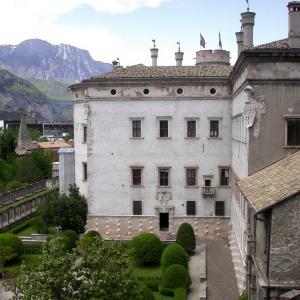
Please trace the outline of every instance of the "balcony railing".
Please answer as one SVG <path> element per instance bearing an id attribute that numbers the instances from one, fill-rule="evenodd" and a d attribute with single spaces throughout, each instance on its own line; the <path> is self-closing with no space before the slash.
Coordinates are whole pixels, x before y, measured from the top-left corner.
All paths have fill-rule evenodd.
<path id="1" fill-rule="evenodd" d="M 205 186 L 203 187 L 202 188 L 202 195 L 207 196 L 215 196 L 215 187 L 209 186 Z"/>

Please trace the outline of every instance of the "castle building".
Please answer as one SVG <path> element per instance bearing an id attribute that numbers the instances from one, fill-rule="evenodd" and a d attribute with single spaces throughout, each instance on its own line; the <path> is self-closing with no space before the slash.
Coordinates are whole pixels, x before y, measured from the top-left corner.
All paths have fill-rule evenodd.
<path id="1" fill-rule="evenodd" d="M 238 53 L 238 59 L 234 66 L 230 66 L 230 53 L 224 50 L 203 50 L 196 52 L 196 66 L 182 66 L 183 52 L 179 49 L 175 54 L 176 66 L 158 66 L 158 50 L 155 45 L 151 50 L 152 66 L 137 65 L 123 68 L 116 63 L 112 72 L 96 76 L 71 86 L 74 96 L 75 182 L 88 200 L 89 208 L 87 228 L 97 230 L 107 239 L 129 239 L 143 231 L 154 232 L 163 239 L 172 238 L 182 222 L 190 222 L 199 238 L 229 237 L 240 291 L 245 290 L 249 220 L 249 206 L 237 182 L 260 169 L 296 151 L 300 146 L 300 1 L 289 2 L 289 38 L 253 47 L 253 34 L 255 13 L 249 11 L 242 13 L 242 30 L 236 33 Z"/>

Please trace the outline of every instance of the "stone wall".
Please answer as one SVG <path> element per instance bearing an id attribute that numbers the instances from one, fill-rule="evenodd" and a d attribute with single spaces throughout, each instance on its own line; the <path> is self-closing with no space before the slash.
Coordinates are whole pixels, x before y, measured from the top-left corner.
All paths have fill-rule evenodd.
<path id="1" fill-rule="evenodd" d="M 163 240 L 171 240 L 175 238 L 177 230 L 181 223 L 185 222 L 189 223 L 193 226 L 196 237 L 200 239 L 215 238 L 220 238 L 227 239 L 229 234 L 229 228 L 230 218 L 226 217 L 174 217 L 170 222 L 170 227 L 169 231 L 159 231 L 159 218 L 156 216 L 94 216 L 88 215 L 87 230 L 96 230 L 106 239 L 123 239 L 125 240 L 130 239 L 142 232 L 152 232 L 158 236 Z"/>
<path id="2" fill-rule="evenodd" d="M 0 231 L 13 224 L 33 214 L 37 209 L 40 203 L 41 203 L 50 197 L 50 195 L 57 192 L 57 188 L 53 188 L 43 192 L 33 195 L 26 200 L 25 198 L 10 206 L 7 207 L 7 210 L 5 207 L 0 210 Z"/>
<path id="3" fill-rule="evenodd" d="M 272 222 L 270 264 L 270 284 L 272 285 L 300 287 L 300 242 L 300 194 L 291 199 L 285 201 L 281 204 L 273 208 L 272 218 Z"/>
<path id="4" fill-rule="evenodd" d="M 33 194 L 42 190 L 46 188 L 46 180 L 42 180 L 42 181 L 37 182 L 11 191 L 3 194 L 0 194 L 0 207 L 12 202 L 13 202 L 20 198 Z"/>

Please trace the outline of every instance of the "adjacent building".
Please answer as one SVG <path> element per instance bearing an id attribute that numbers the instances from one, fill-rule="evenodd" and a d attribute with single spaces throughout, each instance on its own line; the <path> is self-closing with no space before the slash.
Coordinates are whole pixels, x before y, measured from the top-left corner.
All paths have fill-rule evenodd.
<path id="1" fill-rule="evenodd" d="M 300 191 L 300 150 L 294 154 L 287 157 L 259 171 L 254 173 L 245 179 L 238 182 L 238 185 L 243 194 L 248 207 L 248 246 L 247 253 L 248 257 L 247 274 L 247 289 L 250 300 L 259 300 L 268 299 L 272 300 L 283 299 L 299 299 L 300 293 Z M 291 296 L 287 298 L 288 292 Z M 294 293 L 289 292 L 294 290 Z"/>

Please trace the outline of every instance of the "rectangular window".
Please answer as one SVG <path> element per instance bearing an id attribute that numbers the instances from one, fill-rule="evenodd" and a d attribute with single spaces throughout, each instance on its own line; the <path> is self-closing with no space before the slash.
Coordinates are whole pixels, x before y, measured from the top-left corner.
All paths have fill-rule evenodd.
<path id="1" fill-rule="evenodd" d="M 219 120 L 210 120 L 210 128 L 209 137 L 211 137 L 215 138 L 220 136 L 219 133 Z"/>
<path id="2" fill-rule="evenodd" d="M 300 146 L 300 119 L 288 119 L 286 120 L 287 124 L 287 146 Z"/>
<path id="3" fill-rule="evenodd" d="M 187 201 L 186 204 L 186 210 L 187 208 L 186 213 L 188 215 L 196 215 L 196 201 Z"/>
<path id="4" fill-rule="evenodd" d="M 162 186 L 169 186 L 169 168 L 159 168 L 159 185 Z"/>
<path id="5" fill-rule="evenodd" d="M 83 143 L 86 143 L 87 141 L 87 126 L 83 126 Z"/>
<path id="6" fill-rule="evenodd" d="M 159 120 L 159 137 L 169 137 L 169 121 L 167 120 Z"/>
<path id="7" fill-rule="evenodd" d="M 225 214 L 225 205 L 224 201 L 216 201 L 215 204 L 215 215 L 218 216 L 224 216 Z"/>
<path id="8" fill-rule="evenodd" d="M 132 120 L 132 137 L 136 138 L 140 138 L 142 136 L 141 133 L 141 120 Z"/>
<path id="9" fill-rule="evenodd" d="M 132 185 L 135 186 L 141 186 L 142 184 L 142 169 L 140 168 L 133 168 L 131 169 L 132 175 Z"/>
<path id="10" fill-rule="evenodd" d="M 83 169 L 83 180 L 87 180 L 88 175 L 87 172 L 87 163 L 85 162 L 82 163 Z"/>
<path id="11" fill-rule="evenodd" d="M 227 166 L 226 168 L 220 168 L 220 186 L 229 186 L 229 178 L 230 170 Z"/>
<path id="12" fill-rule="evenodd" d="M 187 138 L 196 138 L 197 134 L 196 130 L 197 124 L 196 120 L 187 120 Z"/>
<path id="13" fill-rule="evenodd" d="M 197 168 L 186 168 L 186 185 L 189 187 L 193 187 L 197 186 Z"/>
<path id="14" fill-rule="evenodd" d="M 142 215 L 142 201 L 133 201 L 133 215 Z"/>

